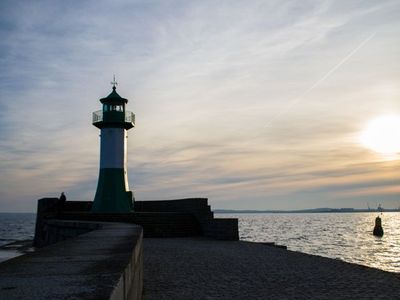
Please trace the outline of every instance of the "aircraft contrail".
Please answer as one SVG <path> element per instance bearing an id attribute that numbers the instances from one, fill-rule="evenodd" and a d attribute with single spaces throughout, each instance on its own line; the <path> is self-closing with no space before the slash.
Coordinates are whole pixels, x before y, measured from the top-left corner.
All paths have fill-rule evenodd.
<path id="1" fill-rule="evenodd" d="M 271 123 L 283 115 L 288 112 L 298 103 L 309 93 L 317 87 L 323 82 L 330 76 L 341 66 L 347 61 L 359 50 L 370 40 L 375 36 L 376 32 L 374 32 L 364 40 L 356 47 L 351 51 L 341 60 L 323 76 L 299 96 L 290 101 L 288 105 L 268 120 L 264 128 L 268 127 Z M 250 143 L 249 139 L 245 144 L 240 147 L 243 147 Z M 257 134 L 252 138 L 255 139 L 262 134 Z M 166 159 L 161 162 L 164 163 L 170 160 Z"/>
<path id="2" fill-rule="evenodd" d="M 348 54 L 337 64 L 331 69 L 323 76 L 304 92 L 299 96 L 290 101 L 286 108 L 285 108 L 280 111 L 275 115 L 269 119 L 264 127 L 268 127 L 271 123 L 289 111 L 298 103 L 309 93 L 323 82 L 331 75 L 341 66 L 349 59 L 360 49 L 370 40 L 375 36 L 376 32 L 374 32 L 368 37 L 363 41 Z"/>

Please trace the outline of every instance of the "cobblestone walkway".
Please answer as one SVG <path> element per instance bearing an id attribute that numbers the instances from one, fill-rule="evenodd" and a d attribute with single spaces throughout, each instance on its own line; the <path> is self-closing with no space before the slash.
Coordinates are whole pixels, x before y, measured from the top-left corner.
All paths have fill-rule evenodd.
<path id="1" fill-rule="evenodd" d="M 243 242 L 215 241 L 191 238 L 177 238 L 173 239 L 144 239 L 144 293 L 145 299 L 400 299 L 400 275 L 321 257 L 304 254 L 255 243 Z"/>

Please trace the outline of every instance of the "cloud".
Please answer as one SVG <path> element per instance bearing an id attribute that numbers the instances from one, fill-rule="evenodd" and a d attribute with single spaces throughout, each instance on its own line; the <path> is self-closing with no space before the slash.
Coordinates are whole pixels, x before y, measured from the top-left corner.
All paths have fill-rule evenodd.
<path id="1" fill-rule="evenodd" d="M 380 113 L 399 111 L 398 66 L 399 5 L 394 1 L 371 2 L 337 1 L 250 1 L 245 3 L 228 1 L 114 1 L 112 5 L 105 1 L 89 1 L 68 3 L 49 1 L 2 1 L 0 9 L 0 172 L 0 202 L 5 210 L 34 210 L 36 198 L 65 191 L 70 198 L 91 199 L 95 191 L 98 169 L 98 132 L 91 124 L 91 112 L 101 108 L 98 99 L 109 94 L 109 82 L 115 73 L 119 82 L 118 92 L 129 100 L 128 108 L 137 114 L 137 127 L 129 132 L 129 178 L 139 200 L 165 197 L 208 196 L 227 207 L 295 207 L 340 205 L 342 200 L 334 200 L 341 191 L 348 193 L 348 184 L 360 189 L 374 180 L 384 185 L 394 173 L 386 170 L 388 164 L 356 144 L 355 137 L 368 119 Z M 265 128 L 265 124 L 292 100 L 301 95 L 374 31 L 374 38 L 294 107 Z"/>

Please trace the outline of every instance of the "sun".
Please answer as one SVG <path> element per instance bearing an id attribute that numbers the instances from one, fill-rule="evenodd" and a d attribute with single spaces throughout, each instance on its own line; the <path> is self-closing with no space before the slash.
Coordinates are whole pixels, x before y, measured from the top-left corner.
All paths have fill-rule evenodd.
<path id="1" fill-rule="evenodd" d="M 370 149 L 379 153 L 387 155 L 392 155 L 400 153 L 400 115 L 384 115 L 370 121 L 362 132 L 360 136 L 360 140 L 361 144 Z"/>

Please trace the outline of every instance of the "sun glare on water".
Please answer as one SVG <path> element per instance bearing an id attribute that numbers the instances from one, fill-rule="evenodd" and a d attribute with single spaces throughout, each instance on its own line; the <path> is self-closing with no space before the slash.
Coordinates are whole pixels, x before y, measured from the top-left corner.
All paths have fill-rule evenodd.
<path id="1" fill-rule="evenodd" d="M 360 136 L 360 140 L 361 144 L 370 149 L 379 153 L 386 155 L 394 155 L 400 153 L 400 115 L 387 115 L 376 118 L 369 122 L 363 131 Z"/>

